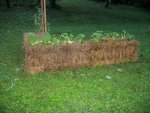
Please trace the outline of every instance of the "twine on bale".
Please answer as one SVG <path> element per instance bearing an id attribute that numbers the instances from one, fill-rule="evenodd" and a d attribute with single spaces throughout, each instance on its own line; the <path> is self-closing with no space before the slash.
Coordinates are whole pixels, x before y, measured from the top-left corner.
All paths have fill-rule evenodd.
<path id="1" fill-rule="evenodd" d="M 29 73 L 35 73 L 45 71 L 59 71 L 68 68 L 87 67 L 91 67 L 99 65 L 111 64 L 120 63 L 126 61 L 136 61 L 138 58 L 138 42 L 134 40 L 108 40 L 99 42 L 85 41 L 85 42 L 81 44 L 76 42 L 72 44 L 60 44 L 59 46 L 48 44 L 50 45 L 44 45 L 40 46 L 40 45 L 31 46 L 29 43 L 28 39 L 28 35 L 27 32 L 24 36 L 24 43 L 25 57 L 25 61 L 24 70 Z"/>

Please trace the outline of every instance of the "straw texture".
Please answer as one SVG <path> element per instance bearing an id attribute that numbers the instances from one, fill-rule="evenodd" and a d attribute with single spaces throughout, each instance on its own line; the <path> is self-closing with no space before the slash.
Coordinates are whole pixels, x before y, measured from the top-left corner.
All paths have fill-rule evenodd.
<path id="1" fill-rule="evenodd" d="M 24 35 L 24 42 L 25 61 L 24 68 L 25 72 L 30 73 L 35 73 L 45 71 L 57 71 L 62 70 L 66 68 L 88 67 L 90 67 L 100 65 L 120 63 L 126 61 L 136 61 L 138 58 L 138 42 L 134 40 L 109 40 L 98 42 L 87 41 L 83 43 L 79 43 L 67 44 L 55 45 L 50 45 L 52 44 L 46 45 L 39 45 L 31 46 L 28 41 L 28 35 L 26 32 Z"/>

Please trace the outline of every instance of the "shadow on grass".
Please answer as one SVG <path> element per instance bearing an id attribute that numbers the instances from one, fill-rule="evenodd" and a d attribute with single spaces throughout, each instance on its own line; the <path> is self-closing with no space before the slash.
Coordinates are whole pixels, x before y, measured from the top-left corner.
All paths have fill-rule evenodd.
<path id="1" fill-rule="evenodd" d="M 6 107 L 2 105 L 0 105 L 0 113 L 7 113 L 5 111 Z"/>

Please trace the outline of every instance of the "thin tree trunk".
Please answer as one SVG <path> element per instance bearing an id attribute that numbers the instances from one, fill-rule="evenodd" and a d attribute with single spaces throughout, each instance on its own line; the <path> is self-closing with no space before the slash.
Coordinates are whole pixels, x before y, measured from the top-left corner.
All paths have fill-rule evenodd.
<path id="1" fill-rule="evenodd" d="M 111 0 L 106 0 L 106 7 L 109 7 L 109 3 L 110 5 Z"/>
<path id="2" fill-rule="evenodd" d="M 56 6 L 56 0 L 49 0 L 50 6 L 50 8 L 55 8 Z"/>
<path id="3" fill-rule="evenodd" d="M 40 6 L 40 0 L 37 0 L 37 4 L 39 8 Z"/>
<path id="4" fill-rule="evenodd" d="M 106 7 L 110 6 L 109 5 L 109 0 L 106 0 Z"/>
<path id="5" fill-rule="evenodd" d="M 41 0 L 41 7 L 43 15 L 42 18 L 42 32 L 45 34 L 47 32 L 46 21 L 46 0 Z"/>

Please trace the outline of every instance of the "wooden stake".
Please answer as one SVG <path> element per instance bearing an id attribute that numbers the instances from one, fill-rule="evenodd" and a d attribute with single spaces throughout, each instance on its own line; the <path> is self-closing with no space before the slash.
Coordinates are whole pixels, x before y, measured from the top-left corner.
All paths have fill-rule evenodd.
<path id="1" fill-rule="evenodd" d="M 45 34 L 47 32 L 46 19 L 46 0 L 41 0 L 41 3 L 42 15 L 43 13 L 42 18 L 42 32 Z"/>

